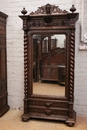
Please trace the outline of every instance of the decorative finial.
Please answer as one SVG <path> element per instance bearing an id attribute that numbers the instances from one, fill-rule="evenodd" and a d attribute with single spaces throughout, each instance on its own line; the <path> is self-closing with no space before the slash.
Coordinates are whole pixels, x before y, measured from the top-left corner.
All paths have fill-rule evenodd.
<path id="1" fill-rule="evenodd" d="M 23 10 L 21 12 L 24 16 L 27 12 L 24 7 Z"/>
<path id="2" fill-rule="evenodd" d="M 71 6 L 70 10 L 73 14 L 76 10 L 76 9 L 73 4 L 72 7 Z"/>

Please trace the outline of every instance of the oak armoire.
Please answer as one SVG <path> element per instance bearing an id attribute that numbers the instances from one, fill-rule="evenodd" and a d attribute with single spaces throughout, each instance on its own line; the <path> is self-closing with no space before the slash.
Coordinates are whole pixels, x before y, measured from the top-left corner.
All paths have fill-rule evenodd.
<path id="1" fill-rule="evenodd" d="M 60 9 L 59 6 L 48 4 L 47 4 L 38 8 L 35 12 L 31 12 L 30 14 L 26 14 L 27 12 L 24 7 L 21 12 L 23 15 L 18 16 L 23 20 L 24 42 L 24 112 L 22 116 L 22 121 L 27 121 L 31 118 L 51 120 L 64 121 L 68 126 L 72 126 L 75 124 L 76 120 L 76 113 L 73 108 L 74 104 L 74 65 L 75 59 L 74 61 L 75 55 L 75 28 L 76 28 L 75 24 L 78 19 L 79 14 L 75 13 L 76 9 L 73 4 L 69 12 L 65 10 Z M 34 51 L 37 53 L 39 49 L 38 50 L 37 46 L 35 50 L 34 44 L 38 44 L 40 46 L 40 50 L 36 57 L 38 57 L 40 53 L 40 59 L 36 58 L 36 62 L 34 59 Z M 34 73 L 37 69 L 38 67 L 38 80 L 34 80 Z M 56 39 L 56 43 L 52 45 L 53 40 L 51 39 Z M 37 66 L 38 61 L 39 62 L 39 66 Z M 37 41 L 35 41 L 35 38 L 37 38 Z"/>

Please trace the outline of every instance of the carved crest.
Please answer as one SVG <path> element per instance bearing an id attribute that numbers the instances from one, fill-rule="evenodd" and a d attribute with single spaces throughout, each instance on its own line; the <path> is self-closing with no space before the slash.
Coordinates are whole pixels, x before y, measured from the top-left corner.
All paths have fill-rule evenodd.
<path id="1" fill-rule="evenodd" d="M 61 10 L 59 7 L 59 6 L 52 5 L 48 4 L 47 4 L 44 6 L 38 7 L 37 11 L 33 12 L 30 13 L 30 15 L 43 14 L 54 14 L 63 13 L 67 13 L 69 12 L 65 10 Z"/>

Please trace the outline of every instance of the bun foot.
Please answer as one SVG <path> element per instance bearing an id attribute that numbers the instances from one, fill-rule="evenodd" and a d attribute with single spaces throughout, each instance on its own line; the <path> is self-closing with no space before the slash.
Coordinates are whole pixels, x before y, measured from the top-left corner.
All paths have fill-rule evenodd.
<path id="1" fill-rule="evenodd" d="M 27 122 L 29 120 L 26 118 L 22 118 L 23 123 L 24 122 Z"/>
<path id="2" fill-rule="evenodd" d="M 21 117 L 23 122 L 27 122 L 30 118 L 28 114 L 23 114 L 22 117 Z"/>
<path id="3" fill-rule="evenodd" d="M 72 122 L 65 124 L 70 127 L 73 127 L 74 125 L 74 123 L 70 123 Z"/>

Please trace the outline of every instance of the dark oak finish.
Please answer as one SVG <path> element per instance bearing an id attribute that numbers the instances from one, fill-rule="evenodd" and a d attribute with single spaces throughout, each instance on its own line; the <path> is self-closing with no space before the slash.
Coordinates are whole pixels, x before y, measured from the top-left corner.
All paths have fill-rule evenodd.
<path id="1" fill-rule="evenodd" d="M 22 14 L 25 14 L 20 16 L 19 17 L 23 20 L 24 40 L 24 89 L 25 93 L 24 102 L 24 113 L 22 116 L 22 120 L 24 121 L 28 121 L 29 118 L 36 118 L 54 120 L 58 120 L 63 121 L 69 126 L 73 126 L 75 123 L 76 116 L 76 112 L 73 110 L 74 98 L 74 63 L 75 43 L 75 23 L 78 19 L 78 13 L 74 13 L 75 9 L 75 8 L 73 5 L 71 9 L 70 8 L 71 13 L 70 13 L 65 10 L 61 10 L 58 6 L 47 4 L 47 5 L 39 7 L 37 10 L 38 11 L 33 12 L 28 15 L 25 15 L 27 12 L 24 7 L 23 11 L 22 9 Z M 43 35 L 58 34 L 62 34 L 66 35 L 66 51 L 65 62 L 66 68 L 61 70 L 62 72 L 61 74 L 64 76 L 64 74 L 63 72 L 65 72 L 66 78 L 64 79 L 65 81 L 65 95 L 64 97 L 60 96 L 53 96 L 37 95 L 33 94 L 33 47 L 33 35 L 36 35 L 34 34 Z M 55 60 L 55 58 L 54 57 L 51 62 L 54 62 L 53 59 Z M 52 69 L 53 66 L 50 66 L 50 69 Z M 58 58 L 57 60 L 57 62 L 59 62 Z M 56 67 L 55 65 L 55 69 L 57 69 Z M 45 67 L 47 70 L 46 66 Z"/>
<path id="2" fill-rule="evenodd" d="M 6 112 L 7 112 L 9 108 L 7 98 L 8 93 L 7 92 L 7 67 L 6 52 L 6 21 L 7 15 L 1 12 L 0 13 L 0 116 L 1 116 Z"/>

